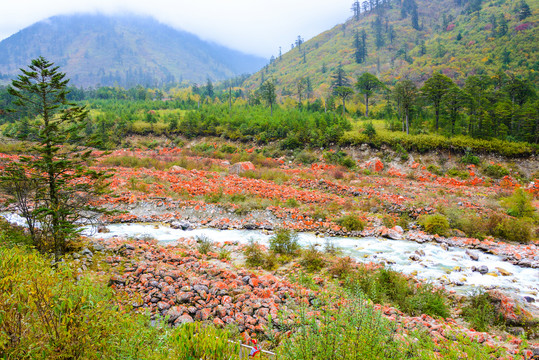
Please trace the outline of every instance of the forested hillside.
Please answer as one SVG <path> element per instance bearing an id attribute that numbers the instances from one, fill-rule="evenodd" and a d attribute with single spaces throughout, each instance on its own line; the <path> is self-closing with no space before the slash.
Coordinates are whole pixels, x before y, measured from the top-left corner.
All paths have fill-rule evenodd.
<path id="1" fill-rule="evenodd" d="M 465 135 L 477 138 L 495 138 L 512 141 L 539 142 L 539 130 L 537 92 L 539 64 L 538 0 L 505 1 L 501 0 L 405 0 L 401 1 L 373 0 L 363 2 L 355 1 L 352 5 L 352 17 L 346 22 L 307 41 L 298 36 L 290 51 L 271 59 L 270 63 L 244 83 L 248 88 L 257 89 L 261 99 L 267 98 L 264 91 L 271 84 L 278 100 L 284 103 L 312 103 L 317 99 L 328 110 L 335 109 L 356 117 L 385 118 L 387 128 L 413 134 L 438 133 L 446 136 Z M 360 137 L 354 136 L 353 144 L 371 140 L 372 136 Z"/>
<path id="2" fill-rule="evenodd" d="M 297 80 L 302 77 L 308 79 L 313 96 L 326 96 L 331 83 L 331 76 L 340 64 L 351 80 L 364 72 L 374 73 L 387 84 L 405 78 L 420 84 L 437 71 L 449 76 L 459 84 L 463 84 L 466 77 L 475 74 L 493 75 L 500 70 L 507 71 L 536 83 L 539 79 L 538 38 L 539 0 L 515 1 L 493 0 L 412 0 L 397 1 L 385 0 L 373 0 L 351 4 L 353 9 L 342 9 L 352 15 L 349 20 L 307 41 L 300 37 L 290 40 L 294 42 L 291 50 L 281 55 L 276 55 L 263 70 L 252 76 L 249 85 L 254 89 L 266 79 L 273 78 L 278 88 L 286 94 L 295 92 Z"/>
<path id="3" fill-rule="evenodd" d="M 156 87 L 184 81 L 202 83 L 209 79 L 220 80 L 242 74 L 257 71 L 266 61 L 262 58 L 249 55 L 214 44 L 206 42 L 191 34 L 174 29 L 149 18 L 132 16 L 110 17 L 102 15 L 74 15 L 70 16 L 56 16 L 33 25 L 0 42 L 0 80 L 7 81 L 32 59 L 38 56 L 44 56 L 63 68 L 69 74 L 72 84 L 85 87 L 97 85 L 131 87 L 139 85 Z"/>

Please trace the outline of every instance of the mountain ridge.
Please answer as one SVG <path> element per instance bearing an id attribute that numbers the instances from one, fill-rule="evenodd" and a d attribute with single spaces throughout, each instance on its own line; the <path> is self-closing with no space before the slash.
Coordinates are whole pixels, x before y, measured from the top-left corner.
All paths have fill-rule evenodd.
<path id="1" fill-rule="evenodd" d="M 43 20 L 28 27 L 0 42 L 0 73 L 4 79 L 18 74 L 18 69 L 27 65 L 32 58 L 42 55 L 62 68 L 76 86 L 117 86 L 130 87 L 138 85 L 153 86 L 162 86 L 172 83 L 190 82 L 201 83 L 206 82 L 208 78 L 214 81 L 222 80 L 248 72 L 253 72 L 262 67 L 266 60 L 257 56 L 245 54 L 214 43 L 204 41 L 193 34 L 178 30 L 158 22 L 152 18 L 133 15 L 109 16 L 98 14 L 77 14 L 56 16 Z"/>

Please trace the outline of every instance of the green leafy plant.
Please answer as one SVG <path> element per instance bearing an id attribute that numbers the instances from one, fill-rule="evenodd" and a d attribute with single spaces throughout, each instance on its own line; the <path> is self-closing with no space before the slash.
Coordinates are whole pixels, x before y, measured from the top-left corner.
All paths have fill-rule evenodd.
<path id="1" fill-rule="evenodd" d="M 276 232 L 276 234 L 269 239 L 270 250 L 278 254 L 289 255 L 294 255 L 299 250 L 298 235 L 295 233 L 287 229 L 281 229 Z"/>
<path id="2" fill-rule="evenodd" d="M 202 254 L 206 254 L 209 252 L 213 249 L 213 242 L 206 236 L 197 236 L 195 240 L 196 240 L 197 244 L 197 250 Z"/>
<path id="3" fill-rule="evenodd" d="M 449 227 L 449 223 L 447 219 L 444 215 L 440 214 L 435 214 L 431 215 L 424 215 L 419 218 L 419 222 L 421 226 L 425 229 L 425 231 L 431 234 L 436 234 L 444 236 L 448 234 Z"/>
<path id="4" fill-rule="evenodd" d="M 359 218 L 358 216 L 354 215 L 346 215 L 336 220 L 336 223 L 344 228 L 349 231 L 361 231 L 364 229 L 365 225 L 364 221 Z"/>

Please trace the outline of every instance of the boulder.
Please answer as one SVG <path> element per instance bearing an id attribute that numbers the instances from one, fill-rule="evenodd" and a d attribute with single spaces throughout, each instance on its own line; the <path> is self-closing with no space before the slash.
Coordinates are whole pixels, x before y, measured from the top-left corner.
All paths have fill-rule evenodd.
<path id="1" fill-rule="evenodd" d="M 239 174 L 243 173 L 247 171 L 251 171 L 255 170 L 255 166 L 249 161 L 245 161 L 247 162 L 240 162 L 233 164 L 235 165 L 230 166 L 229 171 L 230 174 Z"/>
<path id="2" fill-rule="evenodd" d="M 189 315 L 185 314 L 177 318 L 174 322 L 175 325 L 179 325 L 187 323 L 193 323 L 194 321 L 192 317 Z"/>

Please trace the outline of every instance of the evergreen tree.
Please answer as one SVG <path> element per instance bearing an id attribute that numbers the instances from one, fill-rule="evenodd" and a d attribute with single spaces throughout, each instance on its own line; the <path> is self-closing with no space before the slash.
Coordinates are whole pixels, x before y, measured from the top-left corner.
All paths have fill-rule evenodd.
<path id="1" fill-rule="evenodd" d="M 443 97 L 448 90 L 453 86 L 455 86 L 453 81 L 445 75 L 438 73 L 434 73 L 432 77 L 427 80 L 424 85 L 421 89 L 422 95 L 430 101 L 434 105 L 435 113 L 435 127 L 437 132 L 439 126 L 439 115 Z"/>
<path id="2" fill-rule="evenodd" d="M 365 72 L 359 77 L 355 86 L 360 93 L 364 94 L 365 100 L 366 109 L 365 113 L 365 117 L 369 117 L 369 98 L 376 90 L 381 89 L 385 87 L 383 83 L 375 76 L 367 72 Z"/>
<path id="3" fill-rule="evenodd" d="M 276 100 L 275 84 L 270 80 L 266 80 L 260 87 L 259 91 L 261 96 L 263 100 L 265 100 L 270 107 L 270 114 L 273 115 L 273 105 L 275 104 Z"/>
<path id="4" fill-rule="evenodd" d="M 300 78 L 296 80 L 296 87 L 298 99 L 298 107 L 301 108 L 302 106 L 302 95 L 306 88 L 306 80 L 304 77 L 300 77 Z"/>
<path id="5" fill-rule="evenodd" d="M 416 30 L 420 30 L 419 22 L 418 9 L 418 8 L 414 1 L 411 11 L 411 17 L 412 27 Z"/>
<path id="6" fill-rule="evenodd" d="M 455 124 L 459 116 L 459 111 L 467 101 L 467 94 L 461 90 L 458 86 L 454 85 L 449 88 L 446 92 L 443 97 L 443 103 L 447 110 L 451 126 L 451 135 L 454 135 L 455 131 Z"/>
<path id="7" fill-rule="evenodd" d="M 355 60 L 358 64 L 363 62 L 366 60 L 365 57 L 366 56 L 364 52 L 365 46 L 361 38 L 360 37 L 359 33 L 357 30 L 354 32 L 354 36 L 353 45 L 355 49 L 354 54 Z"/>
<path id="8" fill-rule="evenodd" d="M 351 9 L 354 15 L 354 19 L 357 21 L 358 21 L 360 16 L 361 10 L 361 6 L 359 1 L 357 0 L 355 0 L 353 4 L 352 5 Z"/>
<path id="9" fill-rule="evenodd" d="M 411 113 L 417 97 L 417 87 L 412 81 L 408 80 L 401 80 L 395 85 L 394 92 L 394 96 L 399 106 L 399 110 L 403 117 L 403 128 L 405 128 L 407 134 L 409 134 L 410 125 L 411 121 Z"/>
<path id="10" fill-rule="evenodd" d="M 353 93 L 353 89 L 348 86 L 338 86 L 334 88 L 334 94 L 338 97 L 342 99 L 342 115 L 345 116 L 345 110 L 346 112 L 345 105 L 346 99 L 352 95 Z"/>
<path id="11" fill-rule="evenodd" d="M 372 25 L 374 32 L 375 40 L 375 44 L 377 48 L 380 48 L 384 46 L 385 42 L 383 34 L 383 29 L 382 22 L 379 15 L 378 15 Z"/>
<path id="12" fill-rule="evenodd" d="M 15 205 L 26 221 L 33 244 L 39 250 L 53 253 L 56 260 L 69 248 L 71 241 L 77 238 L 79 224 L 93 220 L 102 210 L 91 205 L 91 201 L 99 192 L 99 186 L 106 174 L 89 169 L 88 162 L 91 157 L 91 151 L 81 146 L 84 134 L 88 112 L 85 108 L 69 103 L 66 98 L 68 93 L 67 86 L 69 80 L 65 79 L 65 74 L 58 71 L 59 67 L 43 58 L 33 59 L 27 70 L 21 68 L 22 74 L 12 81 L 9 93 L 16 98 L 15 104 L 18 109 L 30 110 L 36 120 L 32 126 L 38 127 L 36 143 L 30 150 L 33 156 L 22 156 L 19 162 L 13 162 L 4 169 L 0 177 L 2 187 L 13 200 Z"/>
<path id="13" fill-rule="evenodd" d="M 391 44 L 392 44 L 396 37 L 396 33 L 394 29 L 393 25 L 390 25 L 388 31 L 388 36 L 390 43 Z"/>
<path id="14" fill-rule="evenodd" d="M 304 40 L 299 34 L 295 42 L 296 47 L 298 47 L 298 50 L 301 50 L 301 45 L 303 44 Z"/>
<path id="15" fill-rule="evenodd" d="M 350 83 L 342 66 L 342 64 L 339 64 L 337 68 L 333 74 L 331 76 L 332 81 L 331 84 L 332 89 L 334 89 L 337 87 L 348 87 Z"/>
<path id="16" fill-rule="evenodd" d="M 520 21 L 524 20 L 525 19 L 531 15 L 531 11 L 529 6 L 526 2 L 525 0 L 521 0 L 517 8 L 518 10 L 518 17 Z"/>
<path id="17" fill-rule="evenodd" d="M 499 21 L 498 19 L 499 24 L 497 34 L 498 38 L 499 37 L 506 35 L 508 31 L 508 26 L 506 18 L 505 20 L 505 16 L 503 13 L 499 15 Z"/>
<path id="18" fill-rule="evenodd" d="M 213 84 L 210 78 L 208 76 L 207 81 L 204 91 L 205 96 L 206 96 L 211 99 L 212 98 L 213 98 L 215 94 Z"/>

